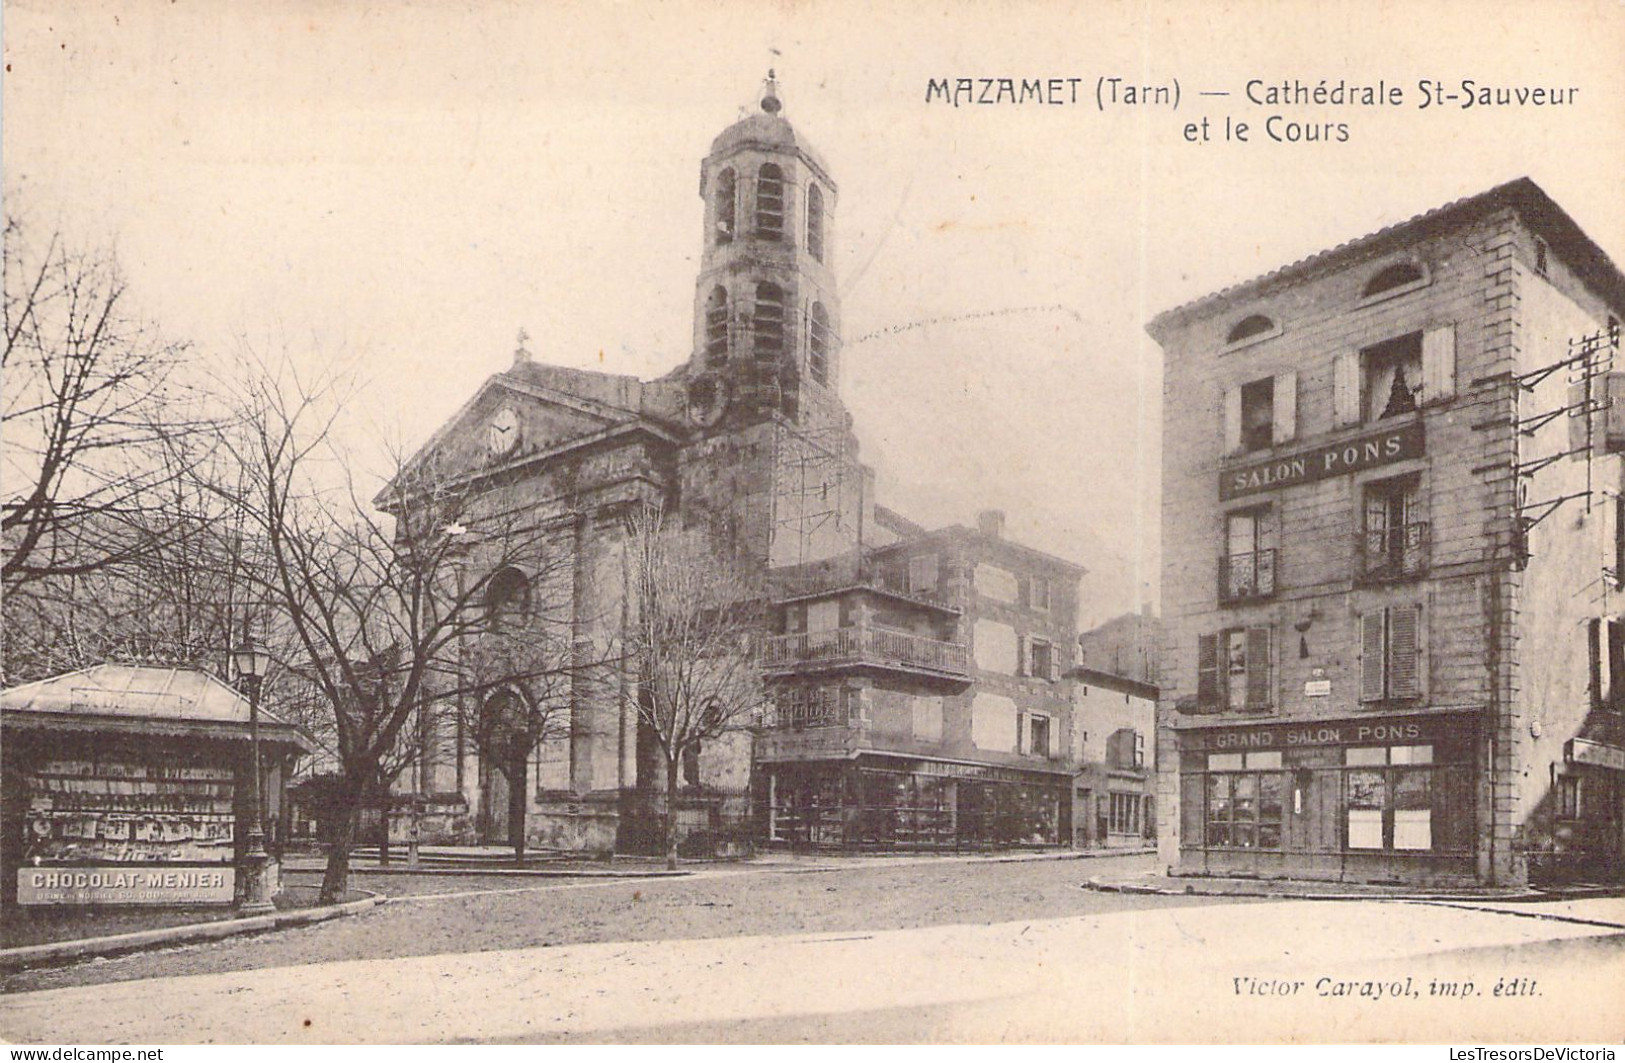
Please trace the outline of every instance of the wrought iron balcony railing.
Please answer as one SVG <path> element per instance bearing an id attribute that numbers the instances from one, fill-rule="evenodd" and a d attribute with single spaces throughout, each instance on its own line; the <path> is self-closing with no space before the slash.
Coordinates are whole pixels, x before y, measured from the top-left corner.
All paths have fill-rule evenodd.
<path id="1" fill-rule="evenodd" d="M 1430 548 L 1430 526 L 1422 521 L 1392 528 L 1372 530 L 1359 533 L 1356 539 L 1356 579 L 1365 582 L 1381 582 L 1416 578 L 1428 570 Z"/>
<path id="2" fill-rule="evenodd" d="M 1273 548 L 1252 552 L 1221 557 L 1219 564 L 1219 601 L 1227 604 L 1273 596 L 1276 589 L 1276 552 Z"/>
<path id="3" fill-rule="evenodd" d="M 828 630 L 767 637 L 763 647 L 762 664 L 766 670 L 782 671 L 809 664 L 832 665 L 845 663 L 900 667 L 956 676 L 969 676 L 968 654 L 964 644 L 931 639 L 885 628 L 849 626 Z"/>
<path id="4" fill-rule="evenodd" d="M 849 722 L 849 712 L 836 697 L 810 701 L 791 701 L 774 705 L 770 712 L 767 724 L 769 728 L 798 730 L 808 728 L 831 727 L 846 727 Z"/>

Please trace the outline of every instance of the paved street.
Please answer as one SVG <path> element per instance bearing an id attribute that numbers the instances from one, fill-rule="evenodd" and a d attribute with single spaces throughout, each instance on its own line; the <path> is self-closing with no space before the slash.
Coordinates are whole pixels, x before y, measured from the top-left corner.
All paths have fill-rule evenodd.
<path id="1" fill-rule="evenodd" d="M 14 976 L 0 1005 L 0 1036 L 23 1042 L 818 1040 L 1496 1040 L 1618 1041 L 1625 1033 L 1625 1003 L 1613 989 L 1625 967 L 1625 901 L 1597 900 L 1542 905 L 1220 900 L 1098 894 L 1076 888 L 1093 863 L 1075 861 L 870 867 L 857 861 L 839 871 L 815 873 L 725 869 L 688 879 L 533 885 L 503 882 L 491 893 L 469 892 L 469 880 L 433 879 L 438 889 L 352 919 L 276 935 L 216 943 Z"/>

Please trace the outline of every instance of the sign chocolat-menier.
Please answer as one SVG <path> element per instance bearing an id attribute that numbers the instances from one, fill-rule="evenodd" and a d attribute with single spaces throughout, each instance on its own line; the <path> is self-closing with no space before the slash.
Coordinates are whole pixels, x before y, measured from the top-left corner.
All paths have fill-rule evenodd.
<path id="1" fill-rule="evenodd" d="M 235 867 L 185 867 L 149 865 L 143 866 L 48 867 L 24 867 L 17 872 L 18 904 L 23 905 L 145 905 L 230 904 L 234 901 Z"/>
<path id="2" fill-rule="evenodd" d="M 1222 471 L 1219 477 L 1219 492 L 1221 500 L 1322 480 L 1424 455 L 1425 451 L 1423 425 L 1420 420 L 1413 420 L 1396 427 L 1294 454 L 1252 463 Z"/>

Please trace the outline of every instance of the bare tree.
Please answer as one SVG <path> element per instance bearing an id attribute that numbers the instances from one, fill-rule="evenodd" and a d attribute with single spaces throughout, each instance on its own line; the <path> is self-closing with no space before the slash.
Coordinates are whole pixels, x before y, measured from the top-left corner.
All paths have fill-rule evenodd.
<path id="1" fill-rule="evenodd" d="M 215 487 L 241 509 L 246 531 L 240 577 L 262 601 L 291 646 L 288 668 L 331 710 L 331 741 L 340 779 L 336 796 L 351 812 L 335 831 L 320 898 L 329 903 L 343 896 L 359 811 L 394 781 L 457 703 L 493 689 L 492 676 L 470 674 L 465 650 L 492 626 L 491 574 L 515 571 L 536 574 L 562 562 L 549 553 L 550 535 L 521 509 L 502 510 L 478 482 L 478 472 L 434 452 L 396 463 L 378 511 L 358 492 L 348 473 L 354 463 L 336 442 L 335 425 L 351 394 L 332 377 L 304 380 L 286 364 L 275 370 L 254 362 L 235 388 L 235 423 L 225 439 L 239 470 L 237 481 Z M 517 690 L 588 669 L 579 655 L 507 656 L 504 680 Z M 513 751 L 537 734 L 529 718 L 517 730 L 510 720 L 490 737 Z"/>
<path id="2" fill-rule="evenodd" d="M 6 593 L 7 636 L 0 648 L 0 670 L 8 682 L 35 680 L 108 661 L 169 665 L 209 670 L 222 667 L 232 642 L 234 620 L 241 612 L 240 588 L 234 584 L 232 525 L 223 516 L 218 500 L 196 486 L 195 470 L 212 460 L 211 443 L 196 435 L 172 441 L 152 457 L 171 464 L 143 494 L 142 505 L 106 530 L 109 543 L 116 534 L 121 560 L 87 571 L 46 574 L 25 582 Z"/>
<path id="3" fill-rule="evenodd" d="M 73 250 L 59 233 L 37 243 L 18 219 L 7 217 L 4 236 L 4 456 L 0 471 L 4 492 L 0 515 L 0 582 L 7 593 L 38 579 L 87 575 L 143 555 L 176 529 L 154 526 L 154 517 L 169 512 L 152 499 L 153 492 L 172 482 L 179 471 L 167 448 L 209 427 L 178 373 L 187 347 L 166 340 L 131 311 L 126 284 L 111 252 Z"/>
<path id="4" fill-rule="evenodd" d="M 640 722 L 651 733 L 662 755 L 666 776 L 664 823 L 667 868 L 676 868 L 680 775 L 685 759 L 698 756 L 702 744 L 749 727 L 765 708 L 766 696 L 756 652 L 766 606 L 761 573 L 747 561 L 726 551 L 723 539 L 703 525 L 683 529 L 656 509 L 646 509 L 633 517 L 633 573 L 639 607 L 628 631 L 627 658 L 635 665 L 641 682 L 633 692 Z"/>

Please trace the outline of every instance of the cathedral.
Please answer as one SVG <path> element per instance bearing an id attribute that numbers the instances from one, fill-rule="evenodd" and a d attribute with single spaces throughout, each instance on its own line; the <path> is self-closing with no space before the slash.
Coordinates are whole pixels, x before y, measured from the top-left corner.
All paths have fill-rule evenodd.
<path id="1" fill-rule="evenodd" d="M 718 134 L 701 164 L 703 251 L 695 284 L 692 346 L 684 363 L 655 381 L 547 365 L 520 346 L 507 370 L 492 376 L 412 461 L 434 462 L 476 493 L 484 513 L 524 513 L 529 527 L 542 528 L 568 570 L 488 572 L 478 545 L 467 556 L 468 573 L 519 610 L 565 602 L 573 645 L 614 646 L 637 589 L 628 573 L 629 513 L 656 509 L 722 538 L 730 551 L 769 573 L 768 621 L 759 652 L 772 707 L 685 764 L 679 820 L 700 845 L 917 848 L 1064 843 L 1072 837 L 1072 772 L 1082 735 L 1071 724 L 1079 567 L 1003 538 L 1003 514 L 983 512 L 975 525 L 928 530 L 875 502 L 873 470 L 860 463 L 851 418 L 840 397 L 842 314 L 831 265 L 837 232 L 839 189 L 823 158 L 788 121 L 771 72 L 756 110 Z M 625 691 L 581 681 L 556 694 L 567 704 L 568 726 L 537 740 L 522 774 L 486 765 L 462 715 L 426 748 L 417 772 L 403 781 L 429 809 L 425 838 L 510 843 L 519 830 L 530 846 L 592 852 L 649 850 L 657 844 L 666 772 Z M 491 696 L 533 697 L 486 674 Z"/>

